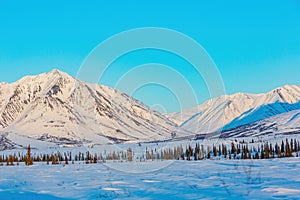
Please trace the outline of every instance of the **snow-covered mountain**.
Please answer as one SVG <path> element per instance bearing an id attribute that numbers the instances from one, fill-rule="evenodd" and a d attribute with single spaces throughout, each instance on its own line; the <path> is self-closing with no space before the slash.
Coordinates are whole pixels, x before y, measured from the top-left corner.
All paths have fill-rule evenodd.
<path id="1" fill-rule="evenodd" d="M 178 126 L 156 111 L 151 110 L 140 102 L 119 91 L 101 85 L 84 83 L 63 72 L 56 70 L 36 76 L 27 76 L 12 84 L 1 83 L 0 88 L 0 130 L 6 138 L 20 141 L 17 137 L 29 138 L 39 140 L 64 144 L 98 143 L 100 144 L 126 141 L 130 142 L 135 141 L 143 141 L 167 139 L 173 137 L 175 132 L 177 137 L 184 133 Z"/>
<path id="2" fill-rule="evenodd" d="M 286 86 L 278 88 L 266 94 L 250 94 L 240 93 L 222 96 L 218 98 L 212 99 L 197 107 L 185 110 L 179 113 L 174 113 L 167 115 L 175 120 L 173 122 L 180 122 L 179 125 L 187 130 L 199 133 L 207 133 L 230 129 L 247 124 L 248 124 L 279 114 L 298 109 L 300 109 L 300 86 L 292 85 L 286 85 Z"/>
<path id="3" fill-rule="evenodd" d="M 247 137 L 251 136 L 251 137 L 255 136 L 260 137 L 264 135 L 272 135 L 276 136 L 277 135 L 281 136 L 285 134 L 300 134 L 300 109 L 296 110 L 295 110 L 270 117 L 251 123 L 244 125 L 231 129 L 222 131 L 221 136 L 222 137 Z M 216 136 L 219 137 L 219 135 Z"/>

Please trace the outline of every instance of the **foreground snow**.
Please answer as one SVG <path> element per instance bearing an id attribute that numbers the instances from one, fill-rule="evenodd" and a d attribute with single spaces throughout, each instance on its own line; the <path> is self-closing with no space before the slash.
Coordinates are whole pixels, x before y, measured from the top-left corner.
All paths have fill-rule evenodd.
<path id="1" fill-rule="evenodd" d="M 9 167 L 5 166 L 0 167 L 1 178 L 0 181 L 0 199 L 110 199 L 121 198 L 134 199 L 138 198 L 151 199 L 197 199 L 204 198 L 211 199 L 215 198 L 228 199 L 236 198 L 245 199 L 259 199 L 273 198 L 300 199 L 300 173 L 297 172 L 300 165 L 300 158 L 290 158 L 288 159 L 258 160 L 227 160 L 184 161 L 177 161 L 172 163 L 168 166 L 157 171 L 146 173 L 135 174 L 122 172 L 114 170 L 102 164 L 86 165 L 84 164 L 49 166 L 42 164 L 36 164 L 30 167 L 20 166 Z M 122 163 L 125 165 L 129 163 Z"/>

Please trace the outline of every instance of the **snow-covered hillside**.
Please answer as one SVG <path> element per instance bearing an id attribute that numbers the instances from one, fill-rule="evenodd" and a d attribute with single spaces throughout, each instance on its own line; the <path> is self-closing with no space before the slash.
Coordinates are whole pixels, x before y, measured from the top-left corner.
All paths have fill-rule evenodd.
<path id="1" fill-rule="evenodd" d="M 271 117 L 265 118 L 261 120 L 255 122 L 240 126 L 236 128 L 231 129 L 222 131 L 222 137 L 240 137 L 259 136 L 270 135 L 279 136 L 287 134 L 300 134 L 300 109 L 296 110 L 295 110 L 288 112 L 287 112 L 280 114 L 275 115 Z"/>
<path id="2" fill-rule="evenodd" d="M 279 114 L 298 109 L 300 109 L 300 87 L 293 85 L 287 85 L 285 86 L 271 91 L 271 92 L 264 94 L 250 94 L 240 93 L 222 96 L 218 98 L 212 99 L 197 107 L 185 110 L 180 113 L 173 113 L 168 115 L 176 122 L 180 122 L 179 125 L 187 130 L 199 133 L 207 133 L 234 128 L 243 125 L 249 124 L 259 120 Z"/>
<path id="3" fill-rule="evenodd" d="M 176 133 L 177 137 L 184 133 L 177 126 L 159 113 L 151 110 L 140 102 L 118 91 L 102 85 L 84 83 L 63 72 L 56 70 L 36 76 L 31 76 L 25 77 L 14 83 L 10 84 L 2 83 L 0 86 L 0 131 L 9 139 L 13 141 L 18 139 L 18 143 L 23 142 L 17 137 L 30 138 L 45 141 L 64 144 L 99 143 L 99 144 L 126 141 L 145 141 L 171 138 Z"/>

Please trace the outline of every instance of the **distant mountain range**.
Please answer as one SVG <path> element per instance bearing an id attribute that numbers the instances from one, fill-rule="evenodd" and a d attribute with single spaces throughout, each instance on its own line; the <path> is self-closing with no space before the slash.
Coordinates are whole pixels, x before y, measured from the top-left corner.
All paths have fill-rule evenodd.
<path id="1" fill-rule="evenodd" d="M 247 128 L 249 132 L 251 125 L 255 126 L 265 124 L 272 121 L 273 125 L 277 127 L 277 131 L 283 129 L 287 132 L 287 128 L 292 131 L 295 128 L 300 126 L 297 113 L 300 113 L 300 87 L 295 85 L 288 85 L 276 89 L 264 94 L 250 94 L 240 93 L 222 96 L 218 98 L 212 99 L 197 107 L 185 110 L 181 112 L 168 114 L 168 117 L 173 119 L 180 127 L 198 134 L 203 134 L 215 132 L 223 132 L 223 135 L 230 130 L 233 132 L 241 132 L 243 126 Z"/>
<path id="2" fill-rule="evenodd" d="M 225 137 L 256 136 L 270 134 L 295 134 L 300 133 L 300 87 L 295 85 L 286 85 L 265 94 L 248 94 L 240 93 L 222 96 L 208 101 L 194 108 L 188 109 L 181 112 L 164 115 L 150 109 L 142 103 L 127 95 L 116 90 L 102 85 L 85 83 L 61 71 L 53 70 L 53 71 L 35 76 L 27 76 L 12 84 L 0 83 L 0 146 L 4 149 L 30 144 L 41 145 L 67 145 L 98 144 L 151 141 L 189 138 L 193 138 L 197 135 L 202 134 Z"/>
<path id="3" fill-rule="evenodd" d="M 77 145 L 83 143 L 81 142 L 99 144 L 121 142 L 131 142 L 169 139 L 173 137 L 188 134 L 180 128 L 161 114 L 148 108 L 147 106 L 123 93 L 105 86 L 94 84 L 85 83 L 63 72 L 56 70 L 36 76 L 27 76 L 12 84 L 1 83 L 0 88 L 0 130 L 4 138 L 19 144 L 23 142 L 20 137 L 61 144 Z"/>

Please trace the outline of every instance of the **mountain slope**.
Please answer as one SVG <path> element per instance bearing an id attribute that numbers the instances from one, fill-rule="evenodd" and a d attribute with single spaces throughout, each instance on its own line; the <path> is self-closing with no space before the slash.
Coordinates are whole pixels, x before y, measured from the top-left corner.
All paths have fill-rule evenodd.
<path id="1" fill-rule="evenodd" d="M 146 141 L 171 138 L 175 131 L 179 137 L 183 132 L 172 122 L 157 112 L 151 110 L 140 102 L 118 91 L 105 86 L 85 83 L 57 70 L 54 70 L 50 72 L 36 76 L 31 76 L 25 77 L 12 84 L 6 84 L 2 83 L 0 86 L 0 132 L 12 133 L 36 139 L 65 144 L 78 144 L 83 142 L 92 143 L 106 143 L 128 141 Z"/>
<path id="2" fill-rule="evenodd" d="M 295 110 L 270 117 L 261 120 L 248 124 L 244 125 L 231 129 L 222 131 L 221 136 L 222 137 L 243 137 L 256 136 L 258 137 L 264 135 L 268 135 L 272 134 L 276 135 L 291 134 L 299 134 L 300 132 L 300 109 L 296 110 Z"/>
<path id="3" fill-rule="evenodd" d="M 259 107 L 254 109 L 250 109 L 250 110 L 244 113 L 225 126 L 224 125 L 223 130 L 226 130 L 230 129 L 254 122 L 265 119 L 266 118 L 284 113 L 295 110 L 300 109 L 300 102 L 293 104 L 286 103 L 280 102 L 275 102 L 275 103 L 263 105 Z"/>
<path id="4" fill-rule="evenodd" d="M 197 133 L 206 133 L 218 131 L 222 129 L 230 129 L 247 123 L 251 123 L 261 119 L 285 112 L 297 109 L 300 109 L 298 102 L 300 101 L 300 87 L 293 85 L 286 85 L 286 86 L 273 90 L 266 94 L 250 94 L 240 93 L 222 96 L 218 98 L 212 99 L 197 107 L 185 110 L 180 113 L 169 114 L 169 116 L 180 122 L 180 126 L 190 131 L 193 131 Z M 288 104 L 294 104 L 289 106 Z"/>

